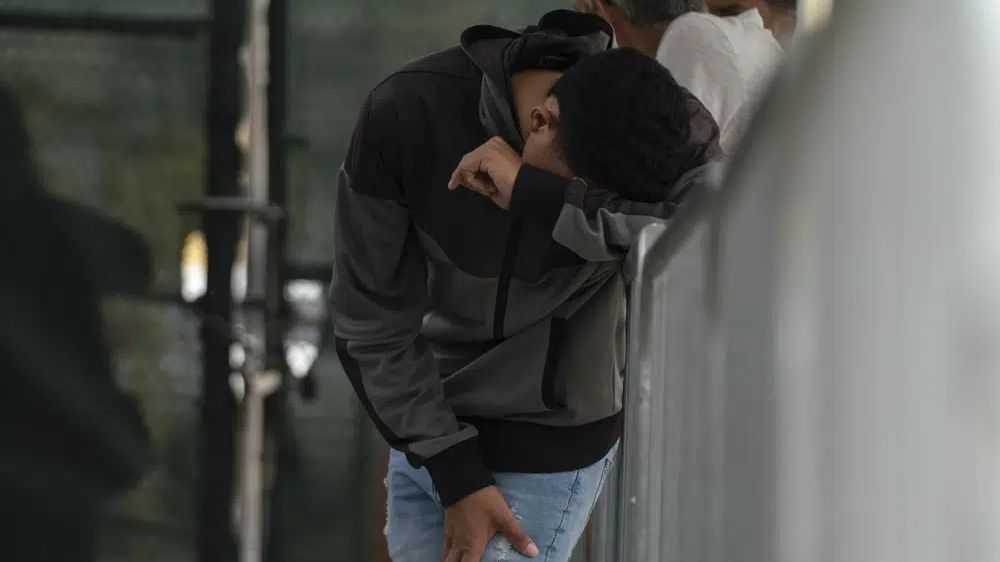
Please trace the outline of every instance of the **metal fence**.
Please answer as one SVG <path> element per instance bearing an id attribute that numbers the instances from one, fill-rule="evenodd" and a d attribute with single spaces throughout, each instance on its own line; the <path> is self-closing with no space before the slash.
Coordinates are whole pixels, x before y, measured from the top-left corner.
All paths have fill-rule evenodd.
<path id="1" fill-rule="evenodd" d="M 1000 53 L 995 3 L 963 2 L 942 13 L 933 0 L 839 0 L 832 28 L 801 49 L 764 105 L 748 140 L 731 164 L 720 192 L 708 195 L 656 240 L 648 232 L 634 262 L 624 441 L 618 483 L 596 516 L 591 560 L 625 562 L 967 561 L 1000 559 L 1000 271 L 1000 235 L 995 223 L 1000 207 L 1000 138 L 992 131 L 1000 120 Z"/>
<path id="2" fill-rule="evenodd" d="M 631 284 L 628 327 L 629 339 L 625 402 L 626 411 L 622 453 L 611 481 L 615 483 L 602 498 L 594 514 L 590 560 L 604 562 L 634 560 L 702 560 L 718 543 L 719 491 L 712 486 L 723 471 L 718 420 L 722 414 L 719 371 L 712 364 L 720 343 L 713 341 L 714 305 L 713 232 L 708 214 L 700 210 L 688 214 L 668 230 L 657 224 L 643 231 L 626 267 Z M 707 194 L 694 207 L 706 206 L 713 194 Z"/>

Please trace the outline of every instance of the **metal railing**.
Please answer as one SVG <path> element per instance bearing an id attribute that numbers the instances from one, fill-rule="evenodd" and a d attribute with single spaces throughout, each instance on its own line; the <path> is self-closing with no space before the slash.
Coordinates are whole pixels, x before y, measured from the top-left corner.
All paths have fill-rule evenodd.
<path id="1" fill-rule="evenodd" d="M 591 559 L 597 562 L 853 562 L 858 560 L 940 562 L 1000 559 L 1000 346 L 1000 232 L 995 225 L 1000 209 L 1000 136 L 992 133 L 1000 119 L 1000 6 L 990 2 L 959 3 L 942 13 L 933 0 L 840 0 L 830 29 L 799 53 L 764 105 L 745 146 L 731 163 L 721 191 L 708 195 L 656 240 L 648 232 L 634 262 L 626 391 L 626 421 L 618 480 L 595 515 Z"/>
<path id="2" fill-rule="evenodd" d="M 676 560 L 680 554 L 708 550 L 715 542 L 710 523 L 717 515 L 710 506 L 716 505 L 707 475 L 722 471 L 721 458 L 711 447 L 718 442 L 716 421 L 721 414 L 718 379 L 711 375 L 711 352 L 719 346 L 712 342 L 712 255 L 714 246 L 707 210 L 716 194 L 707 194 L 668 229 L 656 224 L 642 232 L 625 268 L 629 280 L 628 359 L 625 393 L 625 423 L 622 452 L 609 481 L 614 483 L 600 500 L 593 517 L 590 557 L 594 562 Z M 703 532 L 689 533 L 699 527 Z"/>

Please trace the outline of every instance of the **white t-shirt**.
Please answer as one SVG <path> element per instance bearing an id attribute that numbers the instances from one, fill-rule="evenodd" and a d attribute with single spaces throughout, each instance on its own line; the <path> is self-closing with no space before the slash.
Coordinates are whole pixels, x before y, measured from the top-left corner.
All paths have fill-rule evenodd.
<path id="1" fill-rule="evenodd" d="M 764 28 L 760 14 L 754 9 L 733 17 L 720 17 L 705 13 L 692 12 L 676 19 L 667 27 L 658 49 L 657 58 L 674 76 L 678 83 L 696 95 L 716 119 L 720 127 L 722 148 L 728 155 L 736 147 L 744 132 L 782 54 L 782 49 L 769 30 Z"/>

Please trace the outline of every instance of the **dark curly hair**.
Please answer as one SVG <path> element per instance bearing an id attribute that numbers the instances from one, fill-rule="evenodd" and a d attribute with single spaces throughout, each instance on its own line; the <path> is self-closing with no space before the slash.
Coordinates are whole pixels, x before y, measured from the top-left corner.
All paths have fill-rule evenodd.
<path id="1" fill-rule="evenodd" d="M 607 51 L 585 58 L 565 72 L 549 92 L 559 101 L 559 125 L 554 142 L 557 153 L 578 176 L 633 200 L 650 202 L 663 201 L 681 175 L 719 155 L 717 125 L 709 113 L 695 97 L 679 85 L 668 71 L 654 59 L 632 49 L 622 48 Z"/>

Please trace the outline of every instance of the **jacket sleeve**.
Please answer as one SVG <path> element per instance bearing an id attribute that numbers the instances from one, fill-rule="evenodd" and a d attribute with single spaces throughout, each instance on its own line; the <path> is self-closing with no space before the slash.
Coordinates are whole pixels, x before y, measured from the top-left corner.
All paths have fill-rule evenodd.
<path id="1" fill-rule="evenodd" d="M 388 104 L 378 102 L 373 93 L 363 108 L 337 186 L 336 218 L 335 273 L 330 295 L 337 351 L 342 364 L 360 400 L 391 447 L 406 453 L 411 464 L 428 468 L 443 503 L 448 506 L 463 497 L 494 482 L 479 453 L 476 428 L 459 423 L 445 398 L 435 358 L 421 334 L 422 320 L 429 307 L 425 257 L 411 221 L 402 186 L 393 168 L 397 159 L 389 131 L 394 131 L 395 109 Z"/>
<path id="2" fill-rule="evenodd" d="M 510 206 L 511 214 L 524 220 L 537 222 L 552 228 L 552 239 L 589 262 L 624 260 L 645 227 L 651 224 L 668 222 L 689 199 L 688 195 L 714 183 L 717 164 L 722 155 L 719 143 L 719 128 L 711 114 L 693 94 L 687 92 L 685 98 L 690 123 L 686 148 L 678 153 L 683 160 L 677 168 L 685 171 L 673 185 L 663 185 L 663 197 L 654 202 L 634 201 L 623 196 L 612 186 L 598 186 L 579 178 L 569 179 L 523 163 L 514 184 Z"/>
<path id="3" fill-rule="evenodd" d="M 648 225 L 670 221 L 683 202 L 683 197 L 690 190 L 699 186 L 705 173 L 703 168 L 696 169 L 685 176 L 688 187 L 681 193 L 658 202 L 644 202 L 629 200 L 612 191 L 589 185 L 580 178 L 568 179 L 525 164 L 519 172 L 511 202 L 511 211 L 515 216 L 552 225 L 552 239 L 588 261 L 594 262 L 623 260 L 639 237 L 640 232 Z"/>

